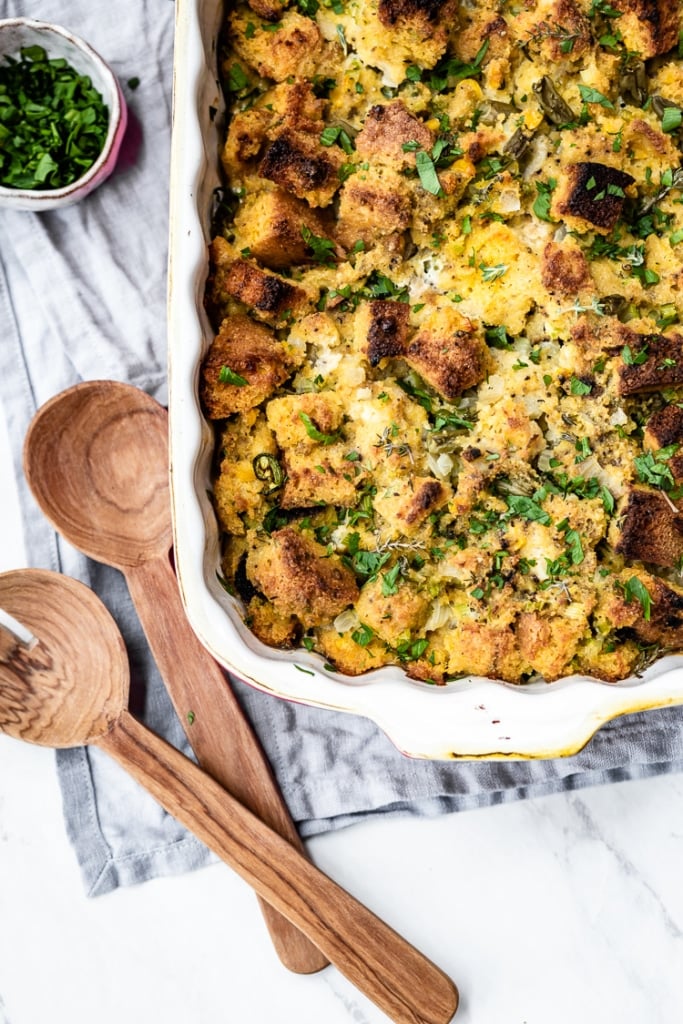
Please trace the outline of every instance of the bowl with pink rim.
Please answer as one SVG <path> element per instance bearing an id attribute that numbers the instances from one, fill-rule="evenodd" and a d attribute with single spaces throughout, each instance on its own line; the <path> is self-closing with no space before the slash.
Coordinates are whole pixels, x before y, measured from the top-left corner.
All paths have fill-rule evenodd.
<path id="1" fill-rule="evenodd" d="M 105 137 L 98 155 L 92 164 L 75 180 L 60 187 L 31 188 L 15 187 L 0 184 L 0 208 L 38 212 L 60 208 L 73 204 L 89 194 L 110 176 L 116 164 L 127 123 L 127 108 L 119 83 L 110 66 L 87 42 L 61 26 L 28 18 L 0 19 L 0 64 L 6 64 L 7 59 L 19 60 L 22 50 L 38 47 L 45 51 L 48 59 L 62 59 L 79 74 L 90 79 L 93 88 L 99 93 L 108 112 L 108 123 Z"/>

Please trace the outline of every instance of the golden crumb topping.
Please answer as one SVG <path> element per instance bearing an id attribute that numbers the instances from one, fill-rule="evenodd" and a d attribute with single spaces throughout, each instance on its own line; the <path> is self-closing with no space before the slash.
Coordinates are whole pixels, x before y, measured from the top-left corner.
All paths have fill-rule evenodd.
<path id="1" fill-rule="evenodd" d="M 439 684 L 469 673 L 520 683 L 581 673 L 611 682 L 630 676 L 663 653 L 683 647 L 683 10 L 672 0 L 251 0 L 230 5 L 219 53 L 227 109 L 221 157 L 225 181 L 215 217 L 205 304 L 216 335 L 203 361 L 199 387 L 204 412 L 217 428 L 214 505 L 223 536 L 223 573 L 256 637 L 269 645 L 318 651 L 334 669 L 353 676 L 387 664 L 401 665 L 412 678 Z"/>

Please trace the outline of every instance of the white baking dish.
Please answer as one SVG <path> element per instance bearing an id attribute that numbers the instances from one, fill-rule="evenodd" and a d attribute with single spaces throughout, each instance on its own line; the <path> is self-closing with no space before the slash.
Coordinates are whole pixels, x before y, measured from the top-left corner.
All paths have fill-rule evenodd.
<path id="1" fill-rule="evenodd" d="M 356 679 L 326 671 L 322 657 L 304 651 L 280 652 L 261 644 L 242 622 L 237 601 L 228 595 L 219 583 L 219 536 L 208 493 L 214 441 L 212 430 L 203 417 L 197 397 L 198 366 L 213 336 L 203 310 L 212 191 L 220 184 L 218 168 L 219 137 L 214 115 L 221 102 L 215 72 L 217 35 L 223 0 L 177 0 L 170 222 L 169 297 L 169 380 L 171 443 L 171 480 L 177 569 L 182 596 L 190 622 L 202 642 L 224 667 L 260 689 L 287 699 L 369 717 L 379 725 L 403 753 L 423 758 L 547 758 L 572 754 L 581 748 L 604 722 L 622 714 L 683 703 L 683 657 L 666 657 L 649 668 L 642 678 L 609 685 L 582 677 L 518 687 L 474 677 L 439 687 L 410 681 L 398 668 L 383 668 Z"/>

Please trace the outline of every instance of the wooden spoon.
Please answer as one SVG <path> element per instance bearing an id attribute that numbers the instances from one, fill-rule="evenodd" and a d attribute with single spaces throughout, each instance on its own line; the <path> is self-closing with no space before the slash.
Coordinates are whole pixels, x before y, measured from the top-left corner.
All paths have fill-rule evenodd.
<path id="1" fill-rule="evenodd" d="M 230 796 L 190 760 L 137 722 L 126 709 L 130 676 L 125 646 L 116 624 L 97 596 L 80 582 L 45 570 L 22 570 L 0 574 L 0 676 L 0 730 L 22 740 L 55 747 L 94 744 L 111 755 L 171 813 L 224 860 L 266 900 L 304 932 L 338 969 L 398 1024 L 444 1024 L 453 1017 L 459 1000 L 450 978 L 389 927 L 317 869 L 301 853 Z M 35 639 L 27 642 L 26 629 Z M 7 613 L 18 623 L 15 629 Z"/>
<path id="2" fill-rule="evenodd" d="M 304 848 L 262 749 L 221 669 L 195 636 L 185 615 L 169 555 L 172 544 L 167 412 L 159 403 L 137 388 L 114 381 L 85 382 L 56 395 L 39 410 L 29 427 L 24 446 L 24 473 L 38 503 L 49 521 L 72 545 L 94 559 L 119 569 L 124 575 L 148 641 L 180 721 L 201 766 L 229 792 L 304 853 Z M 281 962 L 297 973 L 315 973 L 327 964 L 321 953 L 266 903 L 261 908 Z"/>

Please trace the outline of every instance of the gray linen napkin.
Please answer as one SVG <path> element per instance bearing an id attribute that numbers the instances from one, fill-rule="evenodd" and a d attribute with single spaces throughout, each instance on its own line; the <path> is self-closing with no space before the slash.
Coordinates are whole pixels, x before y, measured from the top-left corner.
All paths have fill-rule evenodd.
<path id="1" fill-rule="evenodd" d="M 164 401 L 167 196 L 174 7 L 166 0 L 129 4 L 122 18 L 120 5 L 94 5 L 88 0 L 42 0 L 39 17 L 60 22 L 89 40 L 115 66 L 129 103 L 132 121 L 115 176 L 79 206 L 40 215 L 0 211 L 0 398 L 13 441 L 30 565 L 58 569 L 90 584 L 106 603 L 123 631 L 132 660 L 131 706 L 151 727 L 187 753 L 184 736 L 154 666 L 120 574 L 85 559 L 55 536 L 31 498 L 21 472 L 21 444 L 33 412 L 48 398 L 83 379 L 109 378 L 128 381 Z M 411 761 L 399 754 L 382 732 L 366 719 L 305 707 L 273 698 L 233 679 L 233 684 L 263 743 L 295 820 L 304 836 L 346 826 L 370 814 L 408 814 L 429 816 L 598 783 L 679 770 L 683 767 L 683 707 L 630 716 L 606 725 L 579 755 L 554 761 L 469 763 Z M 214 858 L 102 753 L 80 749 L 56 754 L 66 824 L 89 895 L 201 866 Z M 19 0 L 2 0 L 3 17 L 30 13 Z M 135 91 L 125 83 L 137 76 L 141 83 Z"/>

